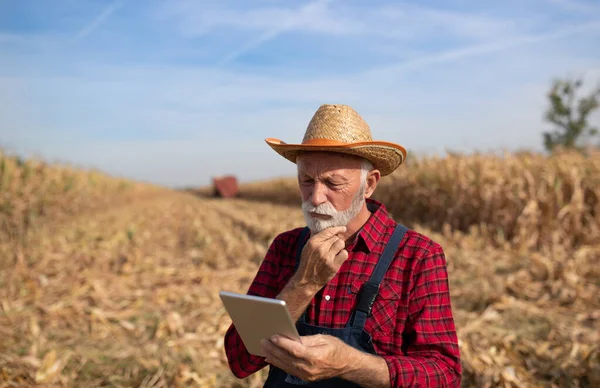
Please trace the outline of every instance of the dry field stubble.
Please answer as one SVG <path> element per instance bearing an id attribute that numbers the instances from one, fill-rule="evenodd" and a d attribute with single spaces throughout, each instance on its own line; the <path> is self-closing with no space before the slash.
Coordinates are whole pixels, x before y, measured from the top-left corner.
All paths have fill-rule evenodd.
<path id="1" fill-rule="evenodd" d="M 68 201 L 81 203 L 80 208 L 61 219 L 42 218 L 28 229 L 25 238 L 15 239 L 14 229 L 3 229 L 0 261 L 0 386 L 54 385 L 59 386 L 261 386 L 266 370 L 242 382 L 231 376 L 225 363 L 222 339 L 230 322 L 217 296 L 220 289 L 245 292 L 270 241 L 280 232 L 303 224 L 299 208 L 241 199 L 225 200 L 205 198 L 140 185 L 127 194 L 113 189 L 88 190 L 82 184 L 81 196 L 104 197 L 102 208 L 74 194 Z M 431 230 L 410 218 L 396 217 L 441 243 L 447 253 L 452 295 L 463 360 L 465 386 L 600 386 L 600 273 L 598 269 L 599 245 L 546 243 L 539 250 L 523 244 L 498 246 L 497 240 L 479 229 L 466 234 L 448 226 Z M 55 207 L 68 212 L 68 204 L 51 195 Z M 391 208 L 398 205 L 385 202 Z"/>

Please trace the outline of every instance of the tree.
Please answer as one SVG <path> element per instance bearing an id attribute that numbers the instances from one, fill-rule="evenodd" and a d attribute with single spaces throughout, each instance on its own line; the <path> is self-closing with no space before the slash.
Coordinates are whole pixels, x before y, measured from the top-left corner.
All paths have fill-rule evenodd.
<path id="1" fill-rule="evenodd" d="M 545 116 L 546 120 L 558 127 L 556 131 L 546 132 L 543 135 L 545 148 L 550 152 L 557 146 L 561 146 L 567 148 L 581 149 L 583 143 L 588 143 L 594 137 L 598 135 L 598 129 L 590 125 L 588 121 L 590 114 L 599 107 L 600 85 L 593 90 L 586 96 L 580 98 L 576 101 L 576 94 L 582 85 L 581 79 L 572 80 L 569 79 L 565 80 L 555 80 L 548 96 L 550 102 L 550 106 L 546 112 Z"/>

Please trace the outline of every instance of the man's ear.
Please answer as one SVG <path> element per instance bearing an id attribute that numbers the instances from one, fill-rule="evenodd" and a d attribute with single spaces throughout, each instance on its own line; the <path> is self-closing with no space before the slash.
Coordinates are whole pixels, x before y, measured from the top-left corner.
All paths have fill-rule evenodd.
<path id="1" fill-rule="evenodd" d="M 373 170 L 372 170 L 367 174 L 366 183 L 365 197 L 368 198 L 372 195 L 375 190 L 378 183 L 381 177 L 381 174 L 379 170 L 375 169 Z"/>

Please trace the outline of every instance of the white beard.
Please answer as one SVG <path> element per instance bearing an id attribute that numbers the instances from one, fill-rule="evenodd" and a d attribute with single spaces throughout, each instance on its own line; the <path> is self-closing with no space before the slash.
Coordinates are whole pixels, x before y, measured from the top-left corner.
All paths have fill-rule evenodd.
<path id="1" fill-rule="evenodd" d="M 302 207 L 304 218 L 313 235 L 327 228 L 337 226 L 345 226 L 359 214 L 365 202 L 364 194 L 365 190 L 365 184 L 362 184 L 361 187 L 354 197 L 351 204 L 347 209 L 340 211 L 336 210 L 331 203 L 327 202 L 315 207 L 308 201 L 303 202 Z M 325 219 L 313 218 L 309 213 L 311 212 L 331 216 L 329 219 Z"/>

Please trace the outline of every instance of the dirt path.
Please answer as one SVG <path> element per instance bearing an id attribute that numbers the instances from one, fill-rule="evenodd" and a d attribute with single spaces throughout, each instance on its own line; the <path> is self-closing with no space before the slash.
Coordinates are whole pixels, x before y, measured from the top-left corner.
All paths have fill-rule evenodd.
<path id="1" fill-rule="evenodd" d="M 174 367 L 168 374 L 181 368 L 179 378 L 196 380 L 209 385 L 218 375 L 220 381 L 230 378 L 225 369 L 221 340 L 229 322 L 218 298 L 218 289 L 240 290 L 246 289 L 266 249 L 265 241 L 257 241 L 257 233 L 265 233 L 256 225 L 250 226 L 240 222 L 240 217 L 223 202 L 201 199 L 185 194 L 173 193 L 155 197 L 93 216 L 78 217 L 57 229 L 42 231 L 36 244 L 26 251 L 28 265 L 3 274 L 3 286 L 0 295 L 4 312 L 0 317 L 0 323 L 7 338 L 1 348 L 6 367 L 25 378 L 35 376 L 34 370 L 42 370 L 44 356 L 52 351 L 63 356 L 46 362 L 58 368 L 64 381 L 121 384 L 140 384 L 142 376 L 165 362 Z"/>

